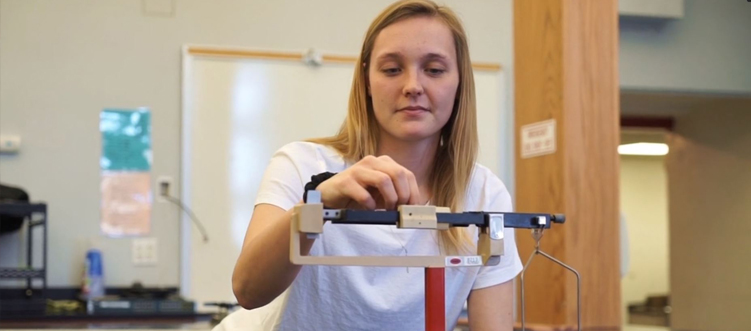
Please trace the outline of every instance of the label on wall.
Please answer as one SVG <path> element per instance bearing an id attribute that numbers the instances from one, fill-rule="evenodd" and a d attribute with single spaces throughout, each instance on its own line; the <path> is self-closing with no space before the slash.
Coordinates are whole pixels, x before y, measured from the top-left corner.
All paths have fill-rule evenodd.
<path id="1" fill-rule="evenodd" d="M 556 123 L 554 118 L 549 120 L 543 121 L 522 126 L 521 129 L 521 158 L 527 158 L 555 153 L 556 149 Z"/>

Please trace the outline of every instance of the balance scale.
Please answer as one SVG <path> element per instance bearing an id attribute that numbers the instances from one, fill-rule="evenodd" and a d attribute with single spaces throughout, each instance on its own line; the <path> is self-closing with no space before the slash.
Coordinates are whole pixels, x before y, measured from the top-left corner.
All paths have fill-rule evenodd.
<path id="1" fill-rule="evenodd" d="M 373 211 L 342 209 L 324 209 L 319 191 L 308 191 L 307 203 L 295 205 L 293 213 L 290 234 L 290 259 L 292 264 L 299 265 L 378 266 L 383 267 L 425 267 L 425 331 L 445 331 L 445 268 L 450 267 L 485 266 L 497 265 L 503 253 L 504 228 L 523 228 L 532 230 L 532 235 L 536 242 L 536 247 L 521 272 L 521 329 L 525 331 L 525 307 L 524 274 L 535 256 L 541 255 L 575 274 L 577 279 L 577 329 L 581 331 L 581 312 L 580 275 L 576 270 L 540 250 L 539 244 L 544 230 L 550 228 L 553 223 L 565 223 L 565 215 L 557 214 L 513 213 L 495 212 L 471 212 L 453 213 L 446 207 L 415 205 L 400 205 L 397 211 Z M 448 256 L 314 256 L 301 254 L 300 243 L 300 235 L 304 234 L 311 239 L 317 238 L 323 231 L 323 224 L 328 221 L 334 224 L 389 225 L 404 229 L 445 230 L 458 226 L 464 227 L 475 225 L 479 230 L 479 236 L 476 255 Z"/>

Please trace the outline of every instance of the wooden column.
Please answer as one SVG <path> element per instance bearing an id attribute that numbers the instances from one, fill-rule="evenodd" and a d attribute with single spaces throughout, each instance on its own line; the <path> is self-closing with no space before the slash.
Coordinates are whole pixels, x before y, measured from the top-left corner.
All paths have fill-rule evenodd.
<path id="1" fill-rule="evenodd" d="M 620 289 L 619 214 L 619 166 L 617 150 L 619 135 L 618 19 L 617 0 L 514 0 L 516 172 L 516 209 L 520 212 L 539 212 L 564 213 L 568 219 L 564 225 L 556 225 L 542 237 L 541 249 L 577 269 L 582 276 L 582 325 L 588 329 L 617 329 L 621 324 Z M 526 291 L 527 323 L 575 326 L 577 321 L 575 277 L 567 271 L 538 255 L 525 275 Z M 556 152 L 532 157 L 521 157 L 522 126 L 551 119 L 555 120 Z M 518 230 L 517 239 L 523 263 L 535 248 L 530 232 Z"/>

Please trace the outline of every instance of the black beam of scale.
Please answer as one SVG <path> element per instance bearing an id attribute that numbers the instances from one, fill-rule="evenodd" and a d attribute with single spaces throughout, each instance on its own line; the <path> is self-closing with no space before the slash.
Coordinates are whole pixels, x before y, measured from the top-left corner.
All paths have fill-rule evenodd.
<path id="1" fill-rule="evenodd" d="M 488 226 L 491 215 L 503 215 L 504 225 L 505 228 L 523 228 L 527 229 L 544 228 L 550 228 L 552 223 L 565 223 L 565 216 L 561 214 L 515 213 L 493 212 L 466 212 L 462 213 L 436 213 L 437 223 L 446 223 L 450 226 L 464 226 L 475 225 L 480 227 L 484 227 Z M 324 219 L 330 221 L 335 224 L 362 224 L 397 225 L 400 216 L 398 211 L 374 211 L 352 210 L 324 210 Z M 541 216 L 545 219 L 545 226 L 540 226 L 538 221 Z"/>

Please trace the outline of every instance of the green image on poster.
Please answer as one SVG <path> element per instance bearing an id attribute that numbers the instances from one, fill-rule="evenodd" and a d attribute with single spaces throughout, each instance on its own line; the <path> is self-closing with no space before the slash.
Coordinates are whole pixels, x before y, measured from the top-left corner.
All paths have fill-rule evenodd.
<path id="1" fill-rule="evenodd" d="M 102 134 L 102 153 L 100 161 L 101 170 L 108 171 L 150 171 L 152 160 L 150 110 L 143 108 L 132 110 L 104 109 L 100 115 L 100 130 Z"/>

